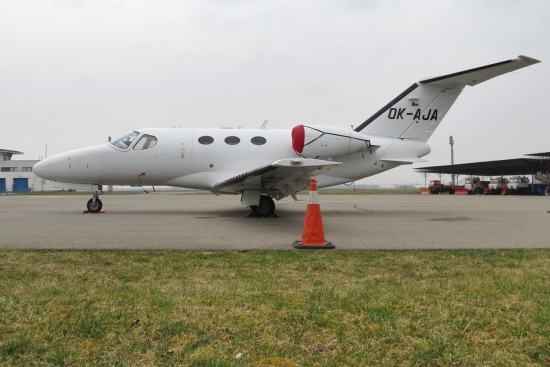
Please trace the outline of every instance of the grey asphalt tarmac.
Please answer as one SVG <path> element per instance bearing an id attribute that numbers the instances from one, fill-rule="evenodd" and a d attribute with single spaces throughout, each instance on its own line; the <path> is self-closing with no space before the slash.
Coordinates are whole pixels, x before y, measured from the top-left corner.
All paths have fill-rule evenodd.
<path id="1" fill-rule="evenodd" d="M 0 247 L 24 249 L 126 249 L 235 250 L 271 249 L 293 250 L 292 242 L 301 238 L 306 203 L 285 199 L 277 203 L 278 218 L 247 218 L 248 208 L 240 208 L 240 196 L 216 196 L 208 194 L 155 193 L 127 195 L 103 195 L 105 214 L 81 214 L 89 197 L 81 195 L 0 195 Z M 550 197 L 510 196 L 392 195 L 320 195 L 326 238 L 341 250 L 392 249 L 471 249 L 494 248 L 550 248 Z"/>

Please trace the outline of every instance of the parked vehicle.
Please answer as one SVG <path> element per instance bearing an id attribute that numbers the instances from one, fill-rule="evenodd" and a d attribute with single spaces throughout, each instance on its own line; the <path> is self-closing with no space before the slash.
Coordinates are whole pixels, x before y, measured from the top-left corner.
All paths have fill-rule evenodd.
<path id="1" fill-rule="evenodd" d="M 440 180 L 434 180 L 430 182 L 429 189 L 429 193 L 432 194 L 439 194 L 443 193 L 454 194 L 455 190 L 455 188 L 451 185 L 446 185 L 442 184 Z"/>
<path id="2" fill-rule="evenodd" d="M 489 183 L 489 187 L 491 190 L 493 195 L 505 195 L 509 193 L 508 186 L 509 181 L 507 178 L 503 177 L 498 177 L 500 178 L 492 178 Z"/>
<path id="3" fill-rule="evenodd" d="M 508 188 L 509 189 L 511 193 L 516 194 L 523 195 L 527 195 L 531 194 L 530 183 L 530 181 L 528 177 L 524 176 L 514 176 L 509 179 Z"/>
<path id="4" fill-rule="evenodd" d="M 478 195 L 490 194 L 493 192 L 492 191 L 489 187 L 489 181 L 482 181 L 480 177 L 469 177 L 465 179 L 465 183 L 464 188 L 467 189 L 469 194 L 480 194 Z"/>

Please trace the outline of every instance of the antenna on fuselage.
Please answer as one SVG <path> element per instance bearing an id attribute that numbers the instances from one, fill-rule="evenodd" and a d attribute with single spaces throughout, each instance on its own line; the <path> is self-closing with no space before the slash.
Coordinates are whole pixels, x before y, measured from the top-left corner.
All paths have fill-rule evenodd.
<path id="1" fill-rule="evenodd" d="M 261 129 L 267 129 L 267 125 L 269 120 L 265 120 L 262 124 L 260 128 Z"/>

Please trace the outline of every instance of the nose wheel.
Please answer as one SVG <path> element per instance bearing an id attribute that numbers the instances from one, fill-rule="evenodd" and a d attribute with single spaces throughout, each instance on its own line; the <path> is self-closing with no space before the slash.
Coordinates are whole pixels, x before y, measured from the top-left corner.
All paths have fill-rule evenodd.
<path id="1" fill-rule="evenodd" d="M 103 193 L 102 189 L 102 185 L 98 185 L 98 189 L 93 196 L 87 203 L 87 208 L 89 213 L 97 213 L 101 211 L 103 205 L 101 200 L 98 197 L 101 192 L 101 194 Z"/>
<path id="2" fill-rule="evenodd" d="M 87 208 L 90 213 L 96 213 L 102 210 L 102 201 L 94 195 L 94 198 L 90 199 L 87 203 Z"/>

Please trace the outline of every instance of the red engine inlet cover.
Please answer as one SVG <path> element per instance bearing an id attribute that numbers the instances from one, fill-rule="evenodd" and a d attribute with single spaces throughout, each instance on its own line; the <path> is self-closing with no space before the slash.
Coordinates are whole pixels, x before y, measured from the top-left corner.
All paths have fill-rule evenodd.
<path id="1" fill-rule="evenodd" d="M 302 153 L 305 141 L 305 132 L 304 125 L 298 125 L 292 129 L 292 146 L 296 153 Z"/>

